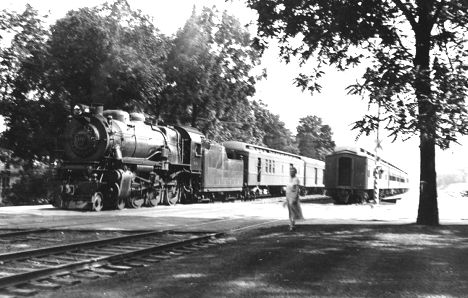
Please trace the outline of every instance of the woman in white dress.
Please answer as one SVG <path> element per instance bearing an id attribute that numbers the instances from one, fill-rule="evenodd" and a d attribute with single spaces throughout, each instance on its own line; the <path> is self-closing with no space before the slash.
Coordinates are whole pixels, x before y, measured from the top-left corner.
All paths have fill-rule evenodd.
<path id="1" fill-rule="evenodd" d="M 286 187 L 286 202 L 288 207 L 290 224 L 290 231 L 293 231 L 295 228 L 295 224 L 296 220 L 302 220 L 304 219 L 301 208 L 299 200 L 300 184 L 299 178 L 296 176 L 297 172 L 296 168 L 292 167 L 290 169 L 290 179 L 288 184 Z"/>

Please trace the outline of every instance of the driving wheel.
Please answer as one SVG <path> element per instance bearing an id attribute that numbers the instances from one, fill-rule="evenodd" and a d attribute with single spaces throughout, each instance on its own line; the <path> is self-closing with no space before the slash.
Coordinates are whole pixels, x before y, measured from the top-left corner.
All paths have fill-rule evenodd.
<path id="1" fill-rule="evenodd" d="M 149 207 L 153 207 L 161 203 L 162 199 L 161 193 L 162 193 L 160 188 L 154 188 L 156 189 L 151 189 L 146 192 L 145 199 L 145 205 Z"/>
<path id="2" fill-rule="evenodd" d="M 145 198 L 138 194 L 132 194 L 127 200 L 127 206 L 130 208 L 140 208 L 143 204 L 145 202 Z"/>
<path id="3" fill-rule="evenodd" d="M 92 211 L 96 211 L 98 212 L 102 210 L 103 206 L 103 197 L 101 193 L 100 192 L 96 192 L 92 195 L 91 200 L 91 209 Z"/>
<path id="4" fill-rule="evenodd" d="M 118 184 L 116 182 L 114 185 L 110 187 L 109 191 L 110 201 L 110 208 L 114 209 L 121 210 L 125 208 L 125 200 L 122 196 L 118 195 L 120 194 L 120 188 Z"/>
<path id="5" fill-rule="evenodd" d="M 181 194 L 181 188 L 177 185 L 169 185 L 165 190 L 165 203 L 168 205 L 175 205 L 179 202 Z"/>

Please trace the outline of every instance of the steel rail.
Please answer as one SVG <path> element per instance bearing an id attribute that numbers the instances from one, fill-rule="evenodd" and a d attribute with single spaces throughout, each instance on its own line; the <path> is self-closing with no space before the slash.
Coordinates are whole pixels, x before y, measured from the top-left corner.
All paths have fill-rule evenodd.
<path id="1" fill-rule="evenodd" d="M 91 270 L 95 267 L 103 266 L 114 261 L 122 261 L 137 256 L 159 252 L 170 249 L 177 248 L 215 238 L 218 238 L 224 235 L 224 233 L 210 233 L 210 234 L 168 243 L 157 245 L 153 247 L 145 248 L 109 256 L 96 257 L 86 260 L 51 267 L 13 275 L 1 278 L 0 279 L 0 288 L 4 288 L 26 283 L 33 280 L 41 278 L 49 278 L 52 276 L 73 275 L 72 270 Z"/>
<path id="2" fill-rule="evenodd" d="M 12 236 L 18 236 L 26 234 L 42 233 L 50 231 L 50 229 L 46 228 L 42 228 L 38 229 L 32 229 L 22 230 L 10 232 L 4 233 L 0 233 L 0 238 Z"/>
<path id="3" fill-rule="evenodd" d="M 166 231 L 152 231 L 148 232 L 130 235 L 105 239 L 89 241 L 67 244 L 58 246 L 54 246 L 37 249 L 27 250 L 16 252 L 0 254 L 0 262 L 23 259 L 27 258 L 40 256 L 50 254 L 60 253 L 74 249 L 80 249 L 93 247 L 106 244 L 110 244 L 122 242 L 134 239 L 141 239 L 141 238 L 155 235 L 172 234 L 178 234 L 178 232 Z M 208 231 L 204 234 L 211 232 Z"/>

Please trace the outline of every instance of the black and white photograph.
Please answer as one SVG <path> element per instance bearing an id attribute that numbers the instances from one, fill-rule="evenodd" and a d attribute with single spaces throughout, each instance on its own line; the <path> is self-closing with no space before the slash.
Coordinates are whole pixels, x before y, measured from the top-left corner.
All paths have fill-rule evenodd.
<path id="1" fill-rule="evenodd" d="M 0 5 L 0 298 L 27 297 L 198 297 L 468 297 L 468 43 L 468 0 L 85 0 L 79 1 L 39 0 L 1 0 Z"/>

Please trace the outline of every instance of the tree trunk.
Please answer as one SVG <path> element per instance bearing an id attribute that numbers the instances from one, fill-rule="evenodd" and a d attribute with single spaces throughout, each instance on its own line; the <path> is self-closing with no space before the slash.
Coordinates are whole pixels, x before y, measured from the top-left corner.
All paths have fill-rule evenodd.
<path id="1" fill-rule="evenodd" d="M 414 62 L 417 74 L 415 85 L 416 94 L 418 101 L 418 106 L 420 129 L 420 192 L 417 224 L 430 225 L 438 225 L 439 221 L 437 201 L 437 191 L 435 161 L 436 115 L 434 104 L 430 101 L 431 95 L 430 60 L 431 32 L 432 25 L 430 23 L 430 3 L 421 1 L 418 12 L 419 16 L 418 26 L 415 31 L 416 39 L 416 54 Z"/>
<path id="2" fill-rule="evenodd" d="M 427 137 L 426 134 L 422 134 L 420 138 L 420 192 L 417 224 L 430 225 L 439 225 L 439 220 L 437 198 L 436 171 L 435 168 L 435 146 L 434 141 Z"/>

